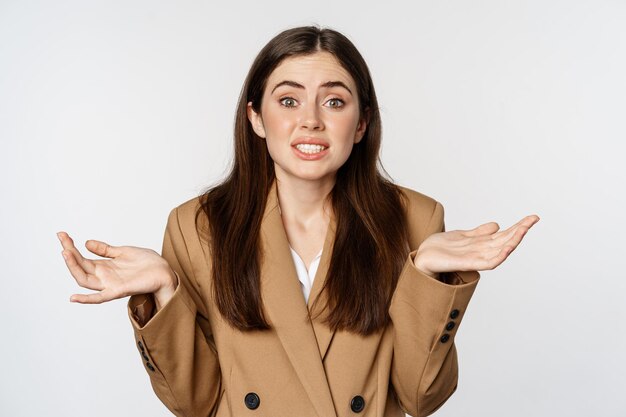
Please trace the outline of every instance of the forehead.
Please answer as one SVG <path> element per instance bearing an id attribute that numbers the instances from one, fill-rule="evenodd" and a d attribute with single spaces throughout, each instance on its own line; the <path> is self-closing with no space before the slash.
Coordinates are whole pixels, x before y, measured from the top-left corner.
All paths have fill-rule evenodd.
<path id="1" fill-rule="evenodd" d="M 283 60 L 274 70 L 270 75 L 268 79 L 268 87 L 272 88 L 277 83 L 286 80 L 295 81 L 313 86 L 329 81 L 342 81 L 349 86 L 354 87 L 355 83 L 352 77 L 331 53 L 325 51 L 321 51 L 313 54 L 290 57 Z"/>

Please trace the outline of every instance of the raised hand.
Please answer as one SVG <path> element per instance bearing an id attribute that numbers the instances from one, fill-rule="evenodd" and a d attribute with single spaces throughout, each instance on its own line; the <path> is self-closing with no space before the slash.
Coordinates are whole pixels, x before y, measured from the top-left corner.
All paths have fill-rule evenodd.
<path id="1" fill-rule="evenodd" d="M 500 265 L 519 244 L 524 236 L 531 227 L 541 219 L 536 215 L 530 215 L 523 218 L 517 223 L 505 230 L 499 231 L 499 225 L 495 222 L 485 223 L 473 229 L 465 230 L 455 230 L 431 234 L 419 247 L 414 260 L 415 266 L 429 276 L 435 276 L 435 273 L 459 271 L 472 271 L 491 270 Z"/>
<path id="2" fill-rule="evenodd" d="M 177 279 L 173 271 L 165 259 L 156 252 L 150 249 L 131 246 L 113 246 L 101 241 L 93 240 L 87 240 L 84 245 L 89 251 L 97 255 L 111 259 L 92 260 L 84 258 L 74 245 L 72 238 L 66 232 L 58 232 L 57 235 L 63 247 L 62 255 L 71 274 L 81 287 L 97 291 L 91 294 L 75 294 L 71 296 L 70 301 L 86 304 L 97 304 L 131 295 L 153 293 L 158 309 L 168 301 L 174 293 L 177 283 Z"/>

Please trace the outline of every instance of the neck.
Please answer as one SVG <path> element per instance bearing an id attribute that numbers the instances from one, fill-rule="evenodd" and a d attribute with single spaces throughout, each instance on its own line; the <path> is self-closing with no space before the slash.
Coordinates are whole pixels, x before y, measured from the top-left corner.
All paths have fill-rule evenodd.
<path id="1" fill-rule="evenodd" d="M 325 201 L 335 184 L 335 178 L 324 178 L 317 181 L 304 180 L 291 177 L 282 178 L 276 177 L 279 207 L 283 221 L 300 226 L 305 229 L 312 227 L 320 222 L 327 223 L 330 217 L 331 210 L 330 201 Z"/>

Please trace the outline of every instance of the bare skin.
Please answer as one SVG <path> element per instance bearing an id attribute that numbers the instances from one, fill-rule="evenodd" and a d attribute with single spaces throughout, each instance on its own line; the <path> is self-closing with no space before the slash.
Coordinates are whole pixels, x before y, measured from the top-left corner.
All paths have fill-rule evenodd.
<path id="1" fill-rule="evenodd" d="M 177 285 L 177 279 L 173 271 L 165 259 L 156 252 L 150 249 L 131 246 L 113 246 L 97 240 L 87 240 L 85 246 L 91 253 L 111 259 L 100 259 L 94 260 L 84 258 L 75 246 L 71 237 L 65 232 L 56 233 L 63 247 L 62 255 L 71 274 L 81 287 L 97 291 L 91 294 L 75 294 L 71 296 L 70 301 L 84 304 L 97 304 L 132 295 L 154 293 L 158 310 L 172 297 Z"/>
<path id="2" fill-rule="evenodd" d="M 495 222 L 489 222 L 472 229 L 464 230 L 455 230 L 432 234 L 420 245 L 414 260 L 415 266 L 427 275 L 433 276 L 437 273 L 457 271 L 473 271 L 492 270 L 502 263 L 521 242 L 523 238 L 530 228 L 541 219 L 536 215 L 529 215 L 507 229 L 499 231 L 499 225 Z"/>

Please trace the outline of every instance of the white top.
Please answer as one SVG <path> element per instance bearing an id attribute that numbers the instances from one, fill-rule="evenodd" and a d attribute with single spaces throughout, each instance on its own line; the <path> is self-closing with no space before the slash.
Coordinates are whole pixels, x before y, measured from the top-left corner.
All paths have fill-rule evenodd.
<path id="1" fill-rule="evenodd" d="M 305 300 L 308 304 L 308 300 L 315 276 L 317 270 L 321 259 L 322 249 L 316 256 L 311 263 L 308 269 L 306 267 L 304 263 L 300 257 L 294 249 L 289 245 L 291 251 L 292 257 L 294 261 L 299 280 L 301 284 Z"/>

